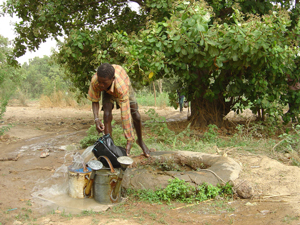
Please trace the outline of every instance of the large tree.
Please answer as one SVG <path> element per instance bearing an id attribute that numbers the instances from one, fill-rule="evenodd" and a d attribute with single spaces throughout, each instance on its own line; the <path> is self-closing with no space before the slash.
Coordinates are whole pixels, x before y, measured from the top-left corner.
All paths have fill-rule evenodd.
<path id="1" fill-rule="evenodd" d="M 231 110 L 238 106 L 237 111 L 249 105 L 254 112 L 259 112 L 262 120 L 266 112 L 273 117 L 283 114 L 283 107 L 287 104 L 285 96 L 288 91 L 287 74 L 295 80 L 299 79 L 299 73 L 294 73 L 297 69 L 296 62 L 298 58 L 299 25 L 297 21 L 292 21 L 289 12 L 282 7 L 267 5 L 272 9 L 269 14 L 243 14 L 243 8 L 238 5 L 232 6 L 229 16 L 225 18 L 216 17 L 215 9 L 210 6 L 205 2 L 197 1 L 193 3 L 186 1 L 177 1 L 172 4 L 170 17 L 166 18 L 162 22 L 150 21 L 147 28 L 137 34 L 128 34 L 121 32 L 112 35 L 112 45 L 120 54 L 126 58 L 126 64 L 131 71 L 138 71 L 146 76 L 152 72 L 159 78 L 173 73 L 180 75 L 182 86 L 186 87 L 185 93 L 192 102 L 192 117 L 197 124 L 204 125 L 212 123 L 222 126 L 223 122 L 223 117 Z"/>
<path id="2" fill-rule="evenodd" d="M 185 92 L 192 104 L 192 114 L 197 124 L 204 125 L 211 123 L 222 125 L 224 116 L 232 109 L 238 105 L 238 109 L 250 104 L 255 113 L 261 109 L 271 115 L 282 114 L 282 110 L 271 106 L 276 100 L 276 107 L 285 105 L 288 98 L 282 98 L 287 92 L 287 73 L 295 80 L 299 75 L 295 73 L 296 65 L 299 30 L 298 19 L 298 5 L 289 11 L 296 2 L 287 1 L 244 0 L 236 1 L 225 0 L 191 1 L 173 0 L 131 1 L 139 4 L 140 8 L 138 13 L 128 6 L 128 1 L 112 0 L 86 0 L 82 1 L 50 0 L 25 0 L 13 1 L 9 0 L 4 5 L 4 11 L 12 15 L 16 15 L 22 19 L 15 27 L 18 36 L 15 40 L 15 47 L 14 52 L 17 57 L 23 55 L 27 49 L 34 50 L 49 37 L 65 36 L 65 40 L 60 45 L 60 49 L 57 55 L 58 62 L 65 66 L 72 81 L 84 94 L 87 90 L 89 80 L 96 67 L 102 62 L 121 63 L 125 66 L 132 80 L 140 84 L 146 85 L 150 80 L 173 76 L 179 76 L 181 83 L 185 88 Z"/>

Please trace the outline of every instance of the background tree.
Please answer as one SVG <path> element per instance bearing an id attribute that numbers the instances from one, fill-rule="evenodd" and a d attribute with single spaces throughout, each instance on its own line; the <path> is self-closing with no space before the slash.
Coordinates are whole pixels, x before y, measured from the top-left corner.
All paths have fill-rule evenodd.
<path id="1" fill-rule="evenodd" d="M 24 63 L 20 69 L 19 73 L 22 74 L 22 81 L 19 87 L 21 92 L 22 92 L 29 98 L 39 98 L 42 94 L 49 96 L 54 92 L 59 91 L 68 91 L 70 85 L 66 79 L 64 73 L 63 69 L 57 64 L 53 62 L 49 56 L 45 56 L 42 58 L 36 57 L 30 60 L 28 64 Z"/>
<path id="2" fill-rule="evenodd" d="M 82 92 L 86 93 L 91 75 L 101 62 L 122 63 L 126 67 L 133 82 L 139 85 L 147 85 L 153 80 L 178 76 L 180 81 L 178 85 L 186 87 L 185 95 L 192 101 L 192 114 L 197 124 L 204 125 L 214 123 L 221 126 L 223 122 L 223 117 L 232 109 L 240 110 L 249 104 L 254 112 L 263 110 L 263 114 L 267 113 L 272 116 L 281 115 L 283 111 L 276 107 L 287 103 L 279 96 L 285 95 L 287 88 L 287 74 L 293 74 L 296 67 L 294 61 L 298 44 L 298 5 L 288 12 L 294 1 L 259 1 L 255 0 L 225 1 L 176 1 L 168 0 L 134 1 L 141 6 L 139 14 L 130 8 L 127 1 L 94 1 L 88 0 L 77 2 L 57 0 L 44 1 L 23 0 L 16 2 L 8 1 L 4 6 L 5 12 L 19 16 L 23 20 L 16 24 L 16 30 L 19 35 L 16 39 L 14 52 L 15 56 L 20 56 L 25 53 L 26 49 L 34 50 L 48 37 L 66 36 L 65 41 L 60 44 L 60 49 L 56 56 L 59 63 L 65 67 L 71 80 Z M 148 77 L 151 72 L 155 74 L 152 78 Z M 280 7 L 273 4 L 280 3 Z"/>
<path id="3" fill-rule="evenodd" d="M 17 73 L 15 68 L 10 66 L 8 62 L 8 56 L 11 54 L 12 50 L 8 46 L 9 43 L 7 38 L 4 38 L 4 37 L 0 35 L 0 120 L 2 119 L 4 114 L 6 110 L 6 107 L 10 98 L 14 92 L 16 88 L 20 78 L 19 74 Z M 6 126 L 1 126 L 0 129 L 0 135 L 1 135 L 9 128 Z"/>

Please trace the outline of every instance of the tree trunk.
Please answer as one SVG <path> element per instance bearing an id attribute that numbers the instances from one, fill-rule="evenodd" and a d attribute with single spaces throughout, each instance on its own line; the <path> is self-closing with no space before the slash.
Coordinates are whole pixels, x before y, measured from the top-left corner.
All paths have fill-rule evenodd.
<path id="1" fill-rule="evenodd" d="M 230 108 L 228 103 L 226 103 L 224 99 L 217 99 L 213 101 L 212 102 L 202 98 L 197 98 L 199 99 L 193 99 L 191 102 L 191 116 L 188 118 L 192 121 L 192 125 L 203 127 L 205 127 L 210 124 L 214 124 L 219 127 L 223 127 L 225 124 L 225 122 L 223 118 L 230 112 Z"/>
<path id="2" fill-rule="evenodd" d="M 156 82 L 158 83 L 159 93 L 161 94 L 163 90 L 162 89 L 162 79 L 160 79 Z"/>
<path id="3" fill-rule="evenodd" d="M 223 119 L 230 111 L 233 103 L 233 99 L 226 102 L 221 90 L 217 97 L 213 100 L 209 100 L 204 98 L 204 93 L 200 92 L 199 96 L 199 91 L 203 90 L 207 90 L 209 83 L 207 80 L 207 75 L 211 72 L 207 70 L 194 69 L 192 73 L 197 73 L 197 78 L 193 81 L 191 85 L 187 90 L 190 90 L 189 96 L 194 96 L 191 100 L 191 116 L 188 118 L 192 121 L 192 125 L 203 127 L 205 127 L 210 124 L 214 124 L 219 127 L 223 126 L 228 123 Z M 228 81 L 224 78 L 220 86 L 226 87 Z M 226 71 L 225 73 L 231 74 L 231 71 Z M 198 98 L 197 95 L 194 95 L 194 92 L 198 92 Z M 222 76 L 228 76 L 226 74 Z M 215 82 L 219 82 L 217 79 Z"/>
<path id="4" fill-rule="evenodd" d="M 153 88 L 154 92 L 155 104 L 155 108 L 156 106 L 156 93 L 155 86 L 155 82 L 153 80 Z"/>

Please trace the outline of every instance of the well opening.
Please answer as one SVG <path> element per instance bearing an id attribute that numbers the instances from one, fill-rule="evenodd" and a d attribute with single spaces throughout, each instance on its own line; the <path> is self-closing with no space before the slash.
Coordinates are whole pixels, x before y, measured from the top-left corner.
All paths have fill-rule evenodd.
<path id="1" fill-rule="evenodd" d="M 211 165 L 206 164 L 208 163 L 202 162 L 197 164 L 197 168 L 192 166 L 194 164 L 190 163 L 184 163 L 178 158 L 177 158 L 175 154 L 174 158 L 154 157 L 156 158 L 152 157 L 135 163 L 132 167 L 133 168 L 146 169 L 154 171 L 176 171 L 180 172 L 193 171 L 199 171 L 202 169 L 207 169 L 211 167 Z"/>
<path id="2" fill-rule="evenodd" d="M 131 167 L 127 169 L 122 185 L 123 187 L 137 190 L 140 189 L 149 189 L 156 190 L 160 188 L 165 188 L 168 184 L 170 179 L 178 178 L 187 182 L 195 186 L 201 185 L 204 183 L 215 185 L 230 182 L 228 181 L 233 181 L 238 178 L 238 175 L 241 169 L 241 166 L 231 158 L 198 152 L 191 152 L 183 151 L 169 152 L 155 152 L 151 153 L 151 158 L 147 159 L 142 159 L 139 157 L 135 158 L 135 161 Z"/>

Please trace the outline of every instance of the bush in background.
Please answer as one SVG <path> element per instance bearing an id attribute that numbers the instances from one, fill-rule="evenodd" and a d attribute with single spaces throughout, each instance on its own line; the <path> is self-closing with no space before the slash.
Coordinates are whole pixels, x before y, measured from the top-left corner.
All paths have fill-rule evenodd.
<path id="1" fill-rule="evenodd" d="M 11 52 L 11 50 L 8 46 L 8 39 L 0 35 L 0 119 L 1 121 L 6 111 L 6 107 L 9 101 L 15 90 L 20 79 L 20 74 L 16 72 L 16 69 L 8 64 L 7 54 L 8 56 Z M 6 126 L 1 126 L 0 129 L 0 135 L 2 135 L 11 127 L 8 125 Z"/>
<path id="2" fill-rule="evenodd" d="M 137 92 L 136 96 L 138 104 L 144 106 L 155 106 L 155 99 L 154 94 L 148 91 L 140 91 L 138 92 Z M 170 106 L 169 101 L 168 93 L 163 92 L 161 93 L 157 93 L 156 96 L 156 106 L 159 107 L 163 108 L 168 107 Z"/>

